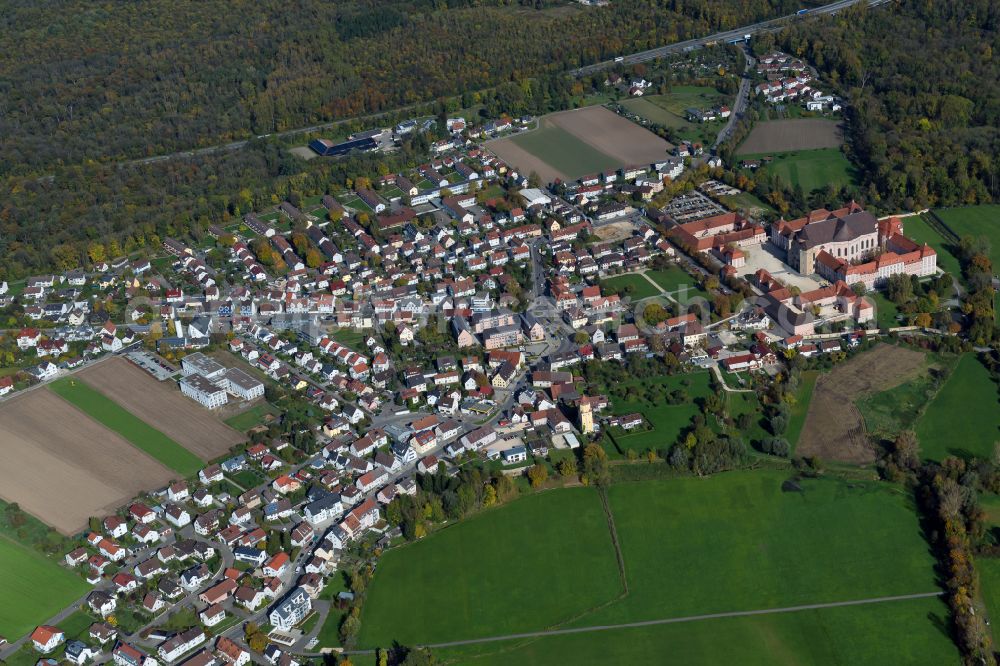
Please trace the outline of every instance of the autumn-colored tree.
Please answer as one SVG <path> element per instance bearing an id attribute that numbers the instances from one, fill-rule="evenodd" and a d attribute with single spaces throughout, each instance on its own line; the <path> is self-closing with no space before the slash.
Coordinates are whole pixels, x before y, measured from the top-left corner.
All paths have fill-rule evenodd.
<path id="1" fill-rule="evenodd" d="M 535 488 L 539 488 L 544 484 L 548 477 L 548 470 L 546 466 L 540 463 L 537 463 L 529 468 L 527 473 L 532 487 Z"/>

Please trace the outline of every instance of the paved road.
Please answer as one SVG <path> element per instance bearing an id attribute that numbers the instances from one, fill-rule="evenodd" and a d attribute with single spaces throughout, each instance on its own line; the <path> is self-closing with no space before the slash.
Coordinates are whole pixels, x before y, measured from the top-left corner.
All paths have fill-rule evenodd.
<path id="1" fill-rule="evenodd" d="M 640 63 L 670 55 L 694 50 L 716 43 L 730 43 L 743 40 L 745 36 L 778 31 L 791 21 L 801 17 L 798 13 L 756 23 L 731 30 L 715 33 L 704 37 L 692 39 L 661 47 L 597 63 L 574 70 L 570 73 L 576 76 L 588 75 L 616 65 Z M 811 10 L 805 16 L 832 14 L 864 1 L 871 7 L 876 7 L 887 3 L 891 0 L 840 0 Z"/>
<path id="2" fill-rule="evenodd" d="M 749 105 L 751 78 L 753 74 L 753 69 L 756 62 L 744 44 L 742 49 L 745 59 L 745 68 L 731 113 L 726 124 L 719 133 L 713 145 L 713 150 L 725 141 L 729 139 L 736 124 L 744 115 Z"/>
<path id="3" fill-rule="evenodd" d="M 563 635 L 635 628 L 718 619 L 798 612 L 811 610 L 876 604 L 937 597 L 943 595 L 942 591 L 930 592 L 871 598 L 855 600 L 801 605 L 777 608 L 726 612 L 642 621 L 618 624 L 547 630 L 431 644 L 420 646 L 431 648 L 444 648 L 530 638 L 540 638 Z M 345 654 L 373 654 L 374 650 L 345 651 Z"/>

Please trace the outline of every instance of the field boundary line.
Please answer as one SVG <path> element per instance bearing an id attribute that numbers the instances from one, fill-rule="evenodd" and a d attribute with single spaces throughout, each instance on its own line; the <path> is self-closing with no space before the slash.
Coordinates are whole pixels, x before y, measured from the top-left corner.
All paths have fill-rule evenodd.
<path id="1" fill-rule="evenodd" d="M 930 226 L 942 236 L 944 240 L 952 243 L 957 247 L 960 243 L 960 238 L 934 210 L 928 209 L 926 218 Z"/>
<path id="2" fill-rule="evenodd" d="M 606 487 L 599 487 L 598 492 L 605 515 L 615 554 L 621 583 L 623 591 L 616 601 L 623 599 L 628 596 L 629 592 L 628 578 L 626 572 L 623 552 L 621 548 L 614 518 L 609 501 Z"/>
<path id="3" fill-rule="evenodd" d="M 541 638 L 553 636 L 647 627 L 719 619 L 789 613 L 885 603 L 940 597 L 946 593 L 943 591 L 928 592 L 886 596 L 852 600 L 809 604 L 775 608 L 732 611 L 604 625 L 545 630 L 497 636 L 421 645 L 419 646 L 433 649 L 455 647 L 526 638 Z M 344 654 L 374 654 L 374 650 L 344 651 Z"/>

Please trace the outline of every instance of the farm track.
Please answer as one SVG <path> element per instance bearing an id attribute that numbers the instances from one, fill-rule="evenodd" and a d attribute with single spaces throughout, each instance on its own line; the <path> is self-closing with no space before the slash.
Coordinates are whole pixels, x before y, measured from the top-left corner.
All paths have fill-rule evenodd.
<path id="1" fill-rule="evenodd" d="M 775 608 L 734 611 L 615 624 L 547 630 L 431 644 L 420 646 L 435 649 L 457 647 L 502 641 L 587 633 L 685 623 L 719 619 L 757 616 L 887 603 L 936 597 L 940 597 L 944 592 L 936 591 L 833 602 L 817 603 Z M 344 654 L 374 654 L 374 650 L 344 651 Z"/>

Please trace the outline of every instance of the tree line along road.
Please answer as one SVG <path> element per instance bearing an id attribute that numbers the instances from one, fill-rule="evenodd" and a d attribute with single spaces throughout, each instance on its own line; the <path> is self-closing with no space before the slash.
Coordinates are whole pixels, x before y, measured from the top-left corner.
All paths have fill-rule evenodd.
<path id="1" fill-rule="evenodd" d="M 587 75 L 620 64 L 633 64 L 647 61 L 676 53 L 692 50 L 717 42 L 732 42 L 750 35 L 777 31 L 788 22 L 802 16 L 794 14 L 765 21 L 718 33 L 616 58 L 568 71 L 573 76 Z M 288 137 L 332 128 L 351 121 L 370 120 L 417 108 L 432 101 L 430 100 L 381 112 L 262 135 L 238 141 L 151 157 L 119 161 L 123 165 L 141 165 L 181 158 L 188 158 L 241 149 L 247 145 L 251 140 Z M 806 16 L 832 14 L 865 1 L 870 8 L 886 4 L 891 0 L 839 0 L 830 4 L 810 10 Z"/>

